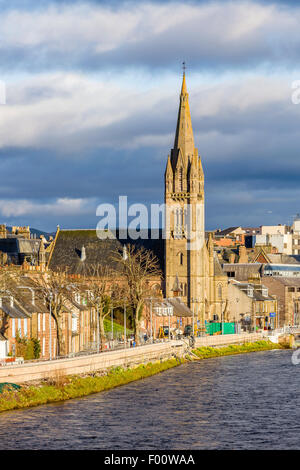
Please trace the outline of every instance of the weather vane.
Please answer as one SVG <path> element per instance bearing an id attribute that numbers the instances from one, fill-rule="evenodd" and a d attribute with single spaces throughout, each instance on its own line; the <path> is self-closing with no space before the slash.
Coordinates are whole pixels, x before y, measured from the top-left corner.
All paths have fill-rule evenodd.
<path id="1" fill-rule="evenodd" d="M 186 65 L 185 60 L 182 64 L 183 71 L 183 75 L 185 75 Z"/>

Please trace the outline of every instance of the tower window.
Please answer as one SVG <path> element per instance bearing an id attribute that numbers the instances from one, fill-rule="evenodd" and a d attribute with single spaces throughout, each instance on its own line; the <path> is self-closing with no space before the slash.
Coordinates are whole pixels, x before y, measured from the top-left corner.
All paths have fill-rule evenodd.
<path id="1" fill-rule="evenodd" d="M 180 258 L 180 265 L 183 265 L 183 253 L 180 253 L 179 260 Z"/>
<path id="2" fill-rule="evenodd" d="M 184 169 L 180 168 L 179 173 L 179 190 L 182 191 L 183 191 L 183 170 Z"/>

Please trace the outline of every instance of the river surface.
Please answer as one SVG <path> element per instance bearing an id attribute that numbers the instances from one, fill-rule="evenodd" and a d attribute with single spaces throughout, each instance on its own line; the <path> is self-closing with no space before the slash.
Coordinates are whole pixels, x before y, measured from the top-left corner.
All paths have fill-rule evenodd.
<path id="1" fill-rule="evenodd" d="M 0 449 L 96 449 L 119 450 L 146 449 L 150 450 L 219 449 L 300 449 L 300 363 L 297 367 L 291 363 L 291 351 L 269 351 L 210 359 L 182 365 L 152 377 L 108 391 L 58 404 L 45 405 L 34 408 L 0 413 Z"/>

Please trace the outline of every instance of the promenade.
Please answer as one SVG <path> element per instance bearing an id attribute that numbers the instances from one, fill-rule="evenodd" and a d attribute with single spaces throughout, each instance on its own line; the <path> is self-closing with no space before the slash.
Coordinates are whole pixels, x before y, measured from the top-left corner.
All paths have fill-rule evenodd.
<path id="1" fill-rule="evenodd" d="M 0 382 L 13 382 L 19 384 L 26 382 L 42 380 L 60 374 L 68 375 L 81 374 L 91 374 L 97 371 L 105 371 L 113 367 L 128 367 L 150 362 L 167 359 L 173 357 L 181 357 L 188 353 L 190 348 L 188 339 L 174 340 L 131 348 L 114 350 L 95 354 L 77 357 L 59 359 L 48 361 L 31 362 L 18 365 L 10 365 L 0 367 Z M 196 338 L 195 347 L 208 346 L 220 346 L 232 344 L 242 344 L 246 342 L 254 342 L 266 338 L 262 333 L 243 333 L 245 334 L 211 336 Z"/>

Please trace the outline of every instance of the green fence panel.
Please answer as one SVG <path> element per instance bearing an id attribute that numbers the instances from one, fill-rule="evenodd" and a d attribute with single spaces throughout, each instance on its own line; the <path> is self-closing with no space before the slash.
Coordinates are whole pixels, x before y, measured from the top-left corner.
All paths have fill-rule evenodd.
<path id="1" fill-rule="evenodd" d="M 234 334 L 235 332 L 235 324 L 232 322 L 227 322 L 229 323 L 224 323 L 223 326 L 223 334 Z"/>
<path id="2" fill-rule="evenodd" d="M 223 332 L 223 334 L 234 334 L 235 332 L 235 326 L 234 322 L 224 322 L 222 328 L 222 323 L 218 322 L 212 322 L 214 323 L 210 323 L 206 324 L 206 333 L 210 335 L 211 335 L 215 334 L 219 332 Z"/>

